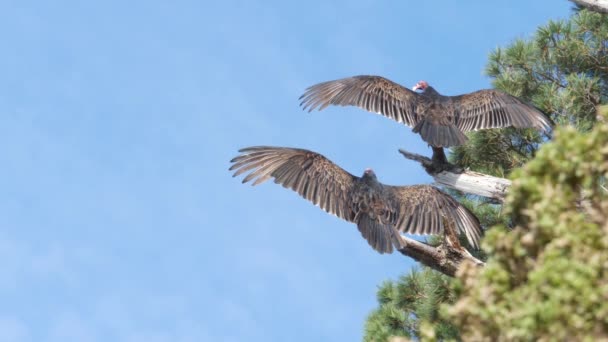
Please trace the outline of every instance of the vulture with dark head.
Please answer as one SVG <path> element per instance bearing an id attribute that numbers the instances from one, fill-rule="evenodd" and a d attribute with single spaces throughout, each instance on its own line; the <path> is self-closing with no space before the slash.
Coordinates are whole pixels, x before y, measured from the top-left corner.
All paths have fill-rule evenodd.
<path id="1" fill-rule="evenodd" d="M 444 219 L 451 220 L 458 233 L 464 233 L 472 246 L 477 247 L 482 233 L 479 221 L 473 214 L 451 197 L 434 187 L 425 185 L 405 186 L 392 186 L 379 183 L 372 169 L 366 169 L 361 177 L 354 176 L 341 168 L 322 155 L 305 149 L 259 146 L 238 150 L 241 154 L 231 160 L 232 165 L 229 169 L 235 171 L 234 176 L 249 172 L 242 183 L 253 181 L 252 185 L 257 185 L 273 178 L 276 183 L 293 190 L 325 211 L 350 222 L 356 223 L 362 235 L 374 249 L 380 253 L 391 253 L 394 247 L 399 249 L 402 241 L 399 232 L 404 233 L 425 235 L 442 233 L 445 228 Z"/>
<path id="2" fill-rule="evenodd" d="M 377 113 L 413 128 L 413 132 L 420 134 L 423 140 L 433 147 L 433 161 L 439 169 L 450 168 L 442 148 L 463 145 L 468 139 L 464 132 L 493 128 L 513 127 L 520 128 L 532 127 L 542 131 L 548 131 L 552 125 L 551 120 L 537 108 L 513 96 L 497 90 L 488 89 L 457 96 L 445 96 L 440 94 L 425 81 L 418 82 L 411 90 L 380 76 L 356 76 L 320 83 L 309 87 L 300 98 L 303 109 L 310 111 L 317 109 L 321 110 L 330 105 L 356 106 L 371 112 Z"/>

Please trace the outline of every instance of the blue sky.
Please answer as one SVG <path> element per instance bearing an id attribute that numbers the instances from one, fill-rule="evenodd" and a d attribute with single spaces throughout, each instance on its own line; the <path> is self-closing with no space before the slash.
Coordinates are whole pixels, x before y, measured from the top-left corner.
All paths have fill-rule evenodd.
<path id="1" fill-rule="evenodd" d="M 320 152 L 357 176 L 367 167 L 373 167 L 382 182 L 401 185 L 431 182 L 420 167 L 397 154 L 398 147 L 430 155 L 430 150 L 408 128 L 356 109 L 334 108 L 310 114 L 300 111 L 297 99 L 307 86 L 326 80 L 360 74 L 381 74 L 409 87 L 423 78 L 445 94 L 456 94 L 490 86 L 482 71 L 490 50 L 531 33 L 550 18 L 567 18 L 571 4 L 566 1 L 469 1 L 465 2 L 397 1 L 228 1 L 208 3 L 197 1 L 0 1 L 0 190 L 0 341 L 311 341 L 360 340 L 366 315 L 374 308 L 377 284 L 407 272 L 414 263 L 400 255 L 382 256 L 374 252 L 360 236 L 355 226 L 333 217 L 271 182 L 253 189 L 230 177 L 228 162 L 240 147 L 260 144 L 303 147 Z"/>

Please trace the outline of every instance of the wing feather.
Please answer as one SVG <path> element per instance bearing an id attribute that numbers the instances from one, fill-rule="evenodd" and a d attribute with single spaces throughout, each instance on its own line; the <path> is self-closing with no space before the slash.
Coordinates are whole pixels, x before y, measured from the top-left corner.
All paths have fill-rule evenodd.
<path id="1" fill-rule="evenodd" d="M 490 89 L 486 89 L 463 95 L 455 96 L 450 97 L 454 106 L 457 125 L 462 131 L 471 131 L 492 128 L 499 128 L 512 126 L 518 128 L 524 128 L 528 127 L 537 129 L 544 132 L 548 131 L 553 125 L 550 119 L 541 111 L 537 108 L 513 96 L 497 90 Z"/>
<path id="2" fill-rule="evenodd" d="M 478 219 L 467 209 L 450 196 L 446 194 L 434 187 L 426 185 L 390 187 L 392 193 L 400 207 L 398 213 L 399 217 L 396 221 L 396 226 L 397 230 L 403 233 L 413 234 L 434 235 L 443 233 L 444 228 L 443 217 L 453 221 L 458 232 L 465 234 L 469 242 L 473 247 L 478 248 L 480 239 L 482 235 L 482 230 Z"/>
<path id="3" fill-rule="evenodd" d="M 229 170 L 235 171 L 233 176 L 237 176 L 246 172 L 251 172 L 243 178 L 243 183 L 252 181 L 252 185 L 260 184 L 271 178 L 277 183 L 296 192 L 322 209 L 343 219 L 353 222 L 355 216 L 352 209 L 350 192 L 354 190 L 354 184 L 359 178 L 350 174 L 320 154 L 308 150 L 302 149 L 279 147 L 257 146 L 238 150 L 241 154 L 231 160 L 233 164 Z"/>
<path id="4" fill-rule="evenodd" d="M 411 127 L 415 126 L 419 119 L 416 112 L 417 104 L 422 100 L 420 95 L 415 92 L 385 78 L 378 76 L 366 76 L 362 75 L 320 83 L 307 88 L 305 93 L 300 97 L 302 109 L 310 111 L 317 109 L 322 110 L 330 105 L 351 106 L 356 106 L 371 112 L 383 115 Z"/>

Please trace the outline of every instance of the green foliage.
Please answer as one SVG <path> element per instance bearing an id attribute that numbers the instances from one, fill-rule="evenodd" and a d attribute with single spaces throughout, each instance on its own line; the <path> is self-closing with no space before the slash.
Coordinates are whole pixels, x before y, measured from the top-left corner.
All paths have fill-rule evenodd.
<path id="1" fill-rule="evenodd" d="M 530 101 L 550 115 L 557 124 L 572 126 L 557 133 L 554 143 L 543 148 L 537 157 L 522 170 L 516 170 L 534 156 L 544 138 L 530 130 L 505 129 L 469 133 L 470 144 L 454 149 L 450 157 L 452 162 L 482 172 L 501 177 L 515 170 L 506 212 L 510 215 L 494 220 L 501 227 L 490 230 L 484 241 L 484 248 L 491 256 L 489 264 L 477 278 L 477 269 L 467 269 L 463 278 L 462 297 L 445 317 L 458 325 L 465 338 L 470 340 L 556 339 L 589 336 L 606 332 L 594 315 L 606 316 L 599 302 L 607 299 L 599 294 L 607 292 L 606 279 L 598 276 L 598 272 L 606 273 L 608 262 L 602 252 L 608 245 L 599 237 L 608 233 L 590 221 L 590 214 L 577 209 L 575 204 L 582 188 L 599 190 L 599 182 L 606 176 L 601 169 L 607 160 L 601 146 L 607 146 L 605 128 L 599 127 L 588 136 L 576 132 L 588 132 L 596 122 L 595 109 L 598 103 L 605 103 L 608 99 L 608 20 L 605 16 L 583 10 L 574 14 L 569 21 L 552 21 L 540 28 L 532 39 L 516 41 L 506 48 L 498 48 L 490 56 L 486 71 L 497 88 Z M 472 210 L 484 221 L 492 221 L 485 204 Z M 509 216 L 518 224 L 518 228 L 511 232 L 505 219 Z M 600 200 L 596 196 L 592 202 L 599 206 Z"/>
<path id="2" fill-rule="evenodd" d="M 377 295 L 380 306 L 370 314 L 366 323 L 364 341 L 387 341 L 392 336 L 402 336 L 410 338 L 420 338 L 420 322 L 427 322 L 431 323 L 432 334 L 441 339 L 458 339 L 458 333 L 454 326 L 439 316 L 439 304 L 447 302 L 453 302 L 453 296 L 450 287 L 450 278 L 427 268 L 419 270 L 414 270 L 409 274 L 401 277 L 398 282 L 387 281 L 380 286 Z"/>
<path id="3" fill-rule="evenodd" d="M 591 132 L 596 122 L 596 105 L 608 102 L 608 17 L 583 10 L 576 11 L 568 21 L 552 21 L 538 29 L 532 39 L 520 39 L 491 53 L 485 72 L 493 79 L 494 87 L 526 100 L 543 110 L 560 126 L 571 126 L 556 133 L 556 142 L 538 151 L 540 146 L 552 137 L 542 136 L 532 129 L 494 129 L 469 133 L 469 143 L 452 150 L 449 159 L 454 164 L 490 175 L 507 178 L 513 171 L 514 183 L 507 210 L 476 197 L 456 192 L 451 193 L 476 214 L 484 227 L 498 226 L 489 230 L 484 240 L 484 250 L 474 255 L 485 260 L 484 251 L 492 254 L 489 263 L 483 270 L 466 268 L 461 282 L 454 284 L 451 292 L 445 285 L 450 280 L 437 272 L 424 268 L 394 282 L 387 282 L 380 287 L 378 295 L 379 307 L 369 317 L 366 326 L 365 341 L 385 341 L 391 336 L 402 336 L 427 340 L 458 340 L 461 333 L 464 340 L 531 340 L 535 337 L 548 340 L 575 340 L 579 337 L 605 333 L 608 297 L 608 262 L 606 254 L 608 233 L 605 200 L 596 196 L 601 194 L 599 183 L 607 178 L 596 166 L 606 161 L 607 131 L 599 126 Z M 581 210 L 573 206 L 581 188 L 586 189 L 584 203 L 603 204 L 602 210 Z M 451 303 L 456 298 L 461 298 L 452 306 L 446 305 L 439 311 L 440 303 Z M 523 171 L 517 170 L 534 158 Z M 436 295 L 438 287 L 444 291 Z"/>
<path id="4" fill-rule="evenodd" d="M 462 204 L 474 213 L 484 227 L 491 227 L 500 224 L 507 226 L 511 225 L 509 216 L 503 214 L 502 205 L 498 204 L 494 204 L 491 202 L 485 201 L 476 196 L 456 196 L 461 204 Z"/>
<path id="5" fill-rule="evenodd" d="M 543 146 L 534 160 L 513 174 L 513 184 L 508 197 L 507 210 L 519 224 L 514 230 L 493 229 L 484 240 L 484 248 L 491 255 L 486 267 L 464 267 L 461 273 L 461 283 L 455 286 L 460 299 L 448 309 L 444 317 L 457 325 L 465 340 L 485 341 L 504 340 L 608 340 L 608 192 L 604 185 L 608 172 L 608 125 L 599 124 L 586 135 L 570 127 L 561 128 L 556 132 L 554 141 Z M 604 120 L 608 120 L 608 108 L 605 108 Z"/>
<path id="6" fill-rule="evenodd" d="M 590 128 L 589 124 L 594 121 L 595 107 L 601 101 L 606 101 L 608 93 L 608 53 L 606 43 L 608 39 L 608 18 L 599 14 L 583 10 L 574 14 L 569 21 L 551 21 L 538 29 L 533 38 L 529 40 L 517 40 L 505 49 L 497 48 L 489 57 L 486 73 L 494 79 L 493 85 L 497 88 L 530 101 L 551 115 L 556 122 L 562 124 L 569 123 L 581 128 Z"/>
<path id="7" fill-rule="evenodd" d="M 453 148 L 449 157 L 450 161 L 462 167 L 466 167 L 475 171 L 499 177 L 505 177 L 514 169 L 521 166 L 532 157 L 540 142 L 541 138 L 537 132 L 531 129 L 521 129 L 508 128 L 500 129 L 484 130 L 467 134 L 469 137 L 467 144 Z"/>
<path id="8" fill-rule="evenodd" d="M 599 14 L 584 10 L 575 13 L 569 21 L 551 21 L 538 29 L 535 35 L 530 40 L 518 39 L 505 48 L 498 48 L 490 54 L 486 72 L 493 80 L 493 87 L 524 99 L 535 105 L 545 112 L 559 125 L 572 125 L 583 131 L 589 130 L 595 122 L 595 109 L 598 104 L 608 102 L 608 17 Z M 546 139 L 533 130 L 508 129 L 488 130 L 469 133 L 470 142 L 466 145 L 454 148 L 450 159 L 453 163 L 481 172 L 502 177 L 532 158 L 539 145 Z"/>

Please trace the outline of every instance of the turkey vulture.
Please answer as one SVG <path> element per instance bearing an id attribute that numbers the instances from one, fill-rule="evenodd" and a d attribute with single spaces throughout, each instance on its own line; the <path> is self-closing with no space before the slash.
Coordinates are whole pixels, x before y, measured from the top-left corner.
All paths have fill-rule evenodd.
<path id="1" fill-rule="evenodd" d="M 293 190 L 322 209 L 347 221 L 355 223 L 362 235 L 374 249 L 380 253 L 391 253 L 394 245 L 398 249 L 402 242 L 399 232 L 424 235 L 441 233 L 444 228 L 444 217 L 453 221 L 458 231 L 464 233 L 472 246 L 477 247 L 482 232 L 479 222 L 475 216 L 451 197 L 434 187 L 426 185 L 404 186 L 393 186 L 381 184 L 371 169 L 366 169 L 361 178 L 352 175 L 322 155 L 305 149 L 280 147 L 259 146 L 240 149 L 241 154 L 231 160 L 230 171 L 235 170 L 234 177 L 249 171 L 242 183 L 253 181 L 252 185 L 257 185 L 273 177 L 275 182 Z"/>
<path id="2" fill-rule="evenodd" d="M 420 81 L 410 90 L 383 77 L 362 75 L 320 83 L 309 87 L 300 98 L 304 110 L 312 111 L 317 108 L 321 110 L 330 105 L 355 106 L 380 114 L 411 127 L 415 133 L 420 133 L 423 140 L 433 147 L 433 161 L 448 167 L 447 161 L 443 152 L 443 147 L 459 146 L 465 143 L 468 139 L 463 132 L 492 128 L 499 128 L 512 126 L 518 128 L 533 127 L 542 131 L 548 131 L 552 124 L 549 118 L 536 108 L 515 97 L 500 91 L 491 89 L 481 90 L 459 96 L 444 96 L 439 93 L 425 81 Z"/>

